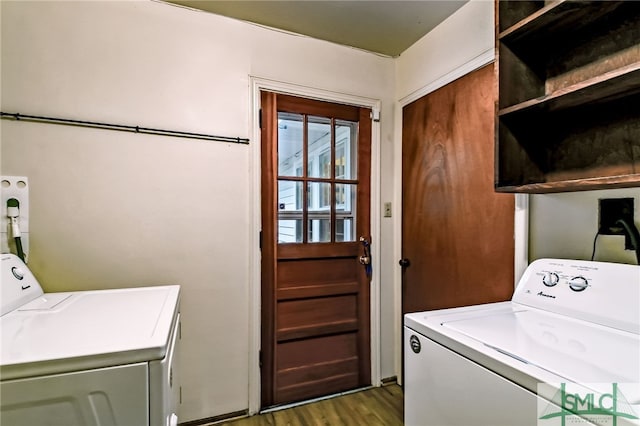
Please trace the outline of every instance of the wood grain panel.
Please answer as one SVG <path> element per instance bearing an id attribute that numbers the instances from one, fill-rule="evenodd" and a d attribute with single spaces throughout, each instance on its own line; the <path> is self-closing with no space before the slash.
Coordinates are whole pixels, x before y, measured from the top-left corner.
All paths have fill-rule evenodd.
<path id="1" fill-rule="evenodd" d="M 488 65 L 406 106 L 403 111 L 403 220 L 402 243 L 403 257 L 410 259 L 411 265 L 403 273 L 403 313 L 507 300 L 511 297 L 514 282 L 513 261 L 514 246 L 513 233 L 514 199 L 512 195 L 495 193 L 493 180 L 495 89 L 493 65 Z"/>
<path id="2" fill-rule="evenodd" d="M 350 282 L 313 285 L 291 286 L 280 288 L 277 291 L 277 296 L 278 300 L 285 300 L 305 298 L 329 296 L 332 295 L 355 294 L 358 292 L 359 287 L 356 281 Z"/>
<path id="3" fill-rule="evenodd" d="M 280 347 L 282 351 L 277 363 L 277 369 L 282 370 L 299 367 L 309 364 L 312 365 L 326 363 L 336 359 L 341 360 L 350 358 L 357 355 L 358 351 L 356 336 L 352 333 L 325 336 L 312 340 L 299 340 L 282 343 Z"/>
<path id="4" fill-rule="evenodd" d="M 299 244 L 282 244 L 278 246 L 278 251 L 277 255 L 279 260 L 294 259 L 332 258 L 343 257 L 354 257 L 360 253 L 361 244 L 356 242 L 347 242 L 345 243 L 321 243 Z"/>
<path id="5" fill-rule="evenodd" d="M 277 375 L 277 379 L 279 387 L 286 388 L 290 386 L 294 386 L 300 383 L 315 382 L 319 380 L 323 380 L 330 377 L 342 376 L 352 374 L 357 371 L 358 365 L 357 355 L 347 359 L 335 360 L 316 364 L 304 365 L 299 367 L 282 370 L 278 370 Z"/>
<path id="6" fill-rule="evenodd" d="M 357 371 L 341 375 L 326 377 L 312 381 L 299 383 L 294 385 L 276 389 L 276 404 L 293 400 L 300 400 L 309 399 L 320 396 L 339 392 L 346 389 L 352 389 L 358 386 L 359 379 Z"/>
<path id="7" fill-rule="evenodd" d="M 356 319 L 338 320 L 316 324 L 301 325 L 283 328 L 278 330 L 276 335 L 278 343 L 280 343 L 295 339 L 308 339 L 331 334 L 340 333 L 354 332 L 358 330 L 358 323 Z"/>
<path id="8" fill-rule="evenodd" d="M 341 296 L 325 297 L 320 298 L 284 301 L 278 303 L 277 324 L 277 332 L 279 334 L 293 330 L 320 328 L 333 325 L 346 324 L 353 326 L 357 324 L 357 297 L 353 295 L 345 295 Z"/>
<path id="9" fill-rule="evenodd" d="M 354 269 L 354 264 L 358 261 L 354 258 L 340 258 L 336 259 L 331 258 L 327 259 L 302 260 L 288 261 L 280 261 L 278 264 L 278 288 L 280 289 L 295 286 L 314 285 L 319 283 L 323 283 L 353 281 L 357 281 L 357 269 Z"/>

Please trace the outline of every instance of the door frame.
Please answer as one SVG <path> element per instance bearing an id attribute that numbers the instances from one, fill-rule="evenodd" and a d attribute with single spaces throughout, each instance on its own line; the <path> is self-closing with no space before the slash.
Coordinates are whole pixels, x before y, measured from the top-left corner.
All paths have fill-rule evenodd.
<path id="1" fill-rule="evenodd" d="M 250 102 L 250 121 L 252 140 L 250 147 L 250 163 L 252 167 L 249 172 L 250 186 L 250 226 L 251 230 L 249 238 L 250 255 L 249 286 L 249 339 L 248 370 L 249 374 L 248 393 L 248 410 L 250 415 L 260 412 L 260 403 L 261 379 L 259 363 L 259 353 L 261 345 L 261 252 L 259 246 L 262 215 L 261 208 L 261 139 L 259 122 L 260 118 L 260 92 L 263 90 L 308 98 L 369 108 L 373 111 L 374 118 L 372 122 L 371 149 L 370 214 L 371 226 L 371 253 L 374 265 L 370 287 L 370 310 L 371 384 L 377 387 L 380 383 L 380 265 L 375 262 L 380 259 L 380 220 L 381 216 L 380 201 L 380 126 L 379 117 L 381 102 L 376 99 L 341 93 L 263 78 L 250 76 L 251 97 Z"/>
<path id="2" fill-rule="evenodd" d="M 484 52 L 425 85 L 421 88 L 398 100 L 395 105 L 394 124 L 394 182 L 394 195 L 393 202 L 396 207 L 396 212 L 393 219 L 393 234 L 398 237 L 394 239 L 392 250 L 396 263 L 402 256 L 402 129 L 403 108 L 410 103 L 423 97 L 462 77 L 495 61 L 495 52 L 493 46 Z M 515 194 L 514 229 L 514 289 L 528 264 L 529 224 L 529 194 Z M 402 307 L 402 269 L 397 263 L 393 275 L 394 301 L 395 322 L 393 327 L 394 333 L 394 345 L 395 371 L 398 379 L 398 383 L 402 385 L 402 368 L 403 364 L 402 353 L 402 330 L 403 326 Z"/>

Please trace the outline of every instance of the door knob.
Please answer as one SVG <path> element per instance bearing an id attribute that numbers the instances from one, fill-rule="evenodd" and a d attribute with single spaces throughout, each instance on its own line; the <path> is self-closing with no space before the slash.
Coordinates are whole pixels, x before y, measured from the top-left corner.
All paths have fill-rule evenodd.
<path id="1" fill-rule="evenodd" d="M 405 258 L 401 259 L 400 258 L 399 265 L 404 268 L 409 267 L 411 263 L 409 259 Z"/>

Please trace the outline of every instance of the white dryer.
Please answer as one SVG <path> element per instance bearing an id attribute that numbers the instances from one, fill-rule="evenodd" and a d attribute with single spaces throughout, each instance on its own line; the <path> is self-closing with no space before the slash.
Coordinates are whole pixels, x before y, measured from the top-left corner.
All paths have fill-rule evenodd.
<path id="1" fill-rule="evenodd" d="M 56 293 L 45 293 L 29 269 L 14 255 L 2 253 L 2 315 L 0 319 L 0 422 L 3 426 L 76 425 L 80 426 L 131 425 L 176 426 L 179 400 L 178 361 L 180 330 L 179 297 L 180 287 L 176 285 L 108 290 Z"/>
<path id="2" fill-rule="evenodd" d="M 540 426 L 588 424 L 607 425 L 640 425 L 640 266 L 560 259 L 541 259 L 532 263 L 523 274 L 511 301 L 409 314 L 404 317 L 405 363 L 405 425 L 410 426 L 514 426 L 525 425 Z"/>

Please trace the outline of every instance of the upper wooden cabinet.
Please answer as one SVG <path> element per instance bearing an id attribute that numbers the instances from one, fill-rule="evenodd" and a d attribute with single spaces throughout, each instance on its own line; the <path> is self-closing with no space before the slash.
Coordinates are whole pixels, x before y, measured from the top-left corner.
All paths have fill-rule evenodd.
<path id="1" fill-rule="evenodd" d="M 499 95 L 497 117 L 495 176 L 496 191 L 542 193 L 640 186 L 640 1 L 498 1 L 496 5 L 498 79 Z"/>

